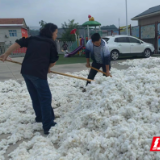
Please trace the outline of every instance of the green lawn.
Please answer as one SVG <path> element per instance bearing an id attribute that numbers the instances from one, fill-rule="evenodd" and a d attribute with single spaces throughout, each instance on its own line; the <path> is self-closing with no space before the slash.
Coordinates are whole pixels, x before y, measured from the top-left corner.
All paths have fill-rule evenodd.
<path id="1" fill-rule="evenodd" d="M 57 61 L 56 65 L 68 64 L 81 63 L 86 63 L 86 60 L 85 55 L 79 56 L 80 55 L 75 55 L 71 57 L 65 58 L 64 55 L 60 54 L 59 56 L 59 60 Z M 124 59 L 124 60 L 128 58 L 132 58 L 131 59 L 134 57 L 124 56 L 119 58 L 122 60 Z M 91 62 L 92 62 L 91 58 L 90 61 Z"/>
<path id="2" fill-rule="evenodd" d="M 59 56 L 59 60 L 57 61 L 56 65 L 68 64 L 81 63 L 86 63 L 86 60 L 85 55 L 79 56 L 80 55 L 75 55 L 71 57 L 65 58 L 64 55 L 60 54 Z M 125 56 L 125 58 L 123 55 L 123 58 L 121 56 L 120 59 L 121 59 L 129 58 L 129 56 Z M 90 61 L 91 62 L 92 62 L 91 58 Z"/>
<path id="3" fill-rule="evenodd" d="M 80 55 L 75 55 L 71 57 L 65 58 L 64 55 L 59 55 L 59 59 L 56 64 L 56 65 L 67 64 L 82 63 L 86 63 L 86 60 L 85 55 L 79 56 Z"/>

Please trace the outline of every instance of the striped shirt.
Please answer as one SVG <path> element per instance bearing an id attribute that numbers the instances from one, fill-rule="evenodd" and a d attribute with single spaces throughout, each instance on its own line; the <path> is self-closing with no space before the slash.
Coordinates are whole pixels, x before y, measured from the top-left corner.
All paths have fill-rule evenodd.
<path id="1" fill-rule="evenodd" d="M 97 63 L 102 64 L 103 64 L 103 62 L 101 56 L 101 44 L 99 47 L 95 46 L 94 47 L 94 56 Z"/>

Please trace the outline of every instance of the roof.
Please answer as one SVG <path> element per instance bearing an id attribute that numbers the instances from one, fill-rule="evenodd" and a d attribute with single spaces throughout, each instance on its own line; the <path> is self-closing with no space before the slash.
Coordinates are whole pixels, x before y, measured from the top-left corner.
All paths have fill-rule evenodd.
<path id="1" fill-rule="evenodd" d="M 137 20 L 145 17 L 150 16 L 157 14 L 160 14 L 160 5 L 158 6 L 157 6 L 150 8 L 149 9 L 145 11 L 133 18 L 131 19 L 133 20 Z"/>
<path id="2" fill-rule="evenodd" d="M 84 26 L 100 26 L 101 24 L 99 22 L 95 21 L 88 21 L 83 24 L 81 25 Z"/>
<path id="3" fill-rule="evenodd" d="M 25 22 L 24 18 L 0 18 L 0 24 L 23 24 L 24 20 Z"/>
<path id="4" fill-rule="evenodd" d="M 105 36 L 101 38 L 114 38 L 127 37 L 132 37 L 134 36 L 127 35 L 115 35 L 111 36 Z M 136 37 L 134 37 L 134 38 L 135 38 Z"/>
<path id="5" fill-rule="evenodd" d="M 17 27 L 18 26 L 22 27 L 24 25 L 22 24 L 0 24 L 0 27 L 5 27 L 3 26 L 8 27 L 13 26 L 11 27 L 16 26 Z"/>

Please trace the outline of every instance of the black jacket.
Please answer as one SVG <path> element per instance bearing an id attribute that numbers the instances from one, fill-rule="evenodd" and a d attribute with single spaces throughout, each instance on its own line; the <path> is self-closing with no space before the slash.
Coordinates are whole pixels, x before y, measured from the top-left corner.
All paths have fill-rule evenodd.
<path id="1" fill-rule="evenodd" d="M 49 67 L 50 64 L 55 62 L 59 59 L 58 54 L 55 42 L 51 39 L 45 37 L 37 36 L 36 37 L 22 38 L 18 40 L 16 40 L 16 44 L 17 43 L 22 47 L 27 47 L 27 51 L 23 61 L 22 66 L 21 73 L 23 74 L 30 75 L 38 77 L 42 79 L 47 79 L 47 75 Z"/>

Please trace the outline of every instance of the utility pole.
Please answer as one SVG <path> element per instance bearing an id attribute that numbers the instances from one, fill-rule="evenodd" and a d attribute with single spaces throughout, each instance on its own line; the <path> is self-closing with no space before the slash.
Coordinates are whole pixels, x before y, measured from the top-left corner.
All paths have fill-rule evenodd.
<path id="1" fill-rule="evenodd" d="M 126 33 L 128 36 L 128 18 L 127 5 L 127 0 L 126 1 Z"/>

